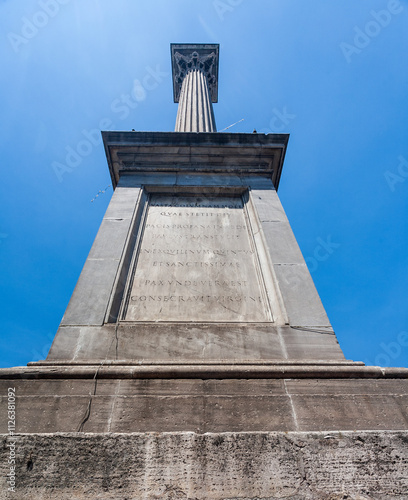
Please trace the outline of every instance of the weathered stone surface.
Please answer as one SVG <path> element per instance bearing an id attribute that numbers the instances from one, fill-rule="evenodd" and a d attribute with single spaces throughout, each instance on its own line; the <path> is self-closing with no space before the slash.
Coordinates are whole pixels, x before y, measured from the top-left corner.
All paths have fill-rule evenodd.
<path id="1" fill-rule="evenodd" d="M 130 188 L 118 186 L 113 196 L 78 281 L 62 321 L 60 325 L 103 325 L 115 280 L 117 276 L 120 263 L 123 258 L 126 243 L 132 230 L 131 223 L 142 192 L 138 187 Z M 58 342 L 63 341 L 57 333 Z M 56 351 L 55 345 L 52 351 Z"/>
<path id="2" fill-rule="evenodd" d="M 139 188 L 117 187 L 123 190 L 124 198 L 122 204 L 120 196 L 115 197 L 111 211 L 122 214 L 117 221 L 113 216 L 105 218 L 47 359 L 181 359 L 201 358 L 208 359 L 224 358 L 247 359 L 344 359 L 305 264 L 288 264 L 271 266 L 274 257 L 283 254 L 278 235 L 272 237 L 266 230 L 261 237 L 262 224 L 275 224 L 266 221 L 258 222 L 256 211 L 256 194 L 252 194 L 247 205 L 247 221 L 254 234 L 254 240 L 246 239 L 246 246 L 241 243 L 233 248 L 225 239 L 231 231 L 219 239 L 219 249 L 213 241 L 206 245 L 188 240 L 184 246 L 168 240 L 157 242 L 157 236 L 162 234 L 157 229 L 145 228 L 141 249 L 149 242 L 152 251 L 200 251 L 219 250 L 255 252 L 236 260 L 241 269 L 246 269 L 246 280 L 238 280 L 237 272 L 225 277 L 216 269 L 211 272 L 199 272 L 193 281 L 183 274 L 181 281 L 212 282 L 240 282 L 253 283 L 260 293 L 252 293 L 248 285 L 240 296 L 260 297 L 260 305 L 271 310 L 275 323 L 258 323 L 266 318 L 245 316 L 245 308 L 234 309 L 220 301 L 221 316 L 215 316 L 216 308 L 203 302 L 201 314 L 196 307 L 188 307 L 188 316 L 174 317 L 175 309 L 169 302 L 160 307 L 161 313 L 145 305 L 145 315 L 141 316 L 143 304 L 133 304 L 132 312 L 126 311 L 126 323 L 120 323 L 112 330 L 112 324 L 103 324 L 108 314 L 115 320 L 123 297 L 133 248 L 129 238 L 136 239 L 137 227 L 130 228 L 129 223 L 136 210 L 140 219 L 144 204 Z M 136 275 L 145 272 L 145 282 L 163 282 L 163 278 L 175 274 L 159 269 L 155 280 L 153 263 L 146 262 L 136 269 Z M 196 296 L 233 296 L 231 287 L 226 290 L 217 287 L 213 290 L 202 286 L 193 288 L 202 293 Z M 146 293 L 129 293 L 127 297 L 172 297 L 176 293 L 155 293 L 149 288 Z M 279 202 L 273 189 L 266 189 L 263 198 L 272 194 L 273 210 L 279 214 Z M 170 237 L 185 236 L 191 239 L 195 235 L 181 231 L 170 231 Z M 173 195 L 156 195 L 153 190 L 152 200 L 172 199 Z M 223 200 L 231 197 L 204 195 L 204 200 Z M 286 313 L 293 328 L 281 326 Z M 183 178 L 191 192 L 196 181 Z M 129 175 L 121 178 L 122 185 L 127 187 Z M 290 225 L 283 220 L 276 224 L 284 224 L 290 234 Z M 265 180 L 259 179 L 260 186 L 270 187 Z M 168 324 L 160 329 L 160 322 L 167 319 Z M 256 255 L 256 261 L 243 266 Z M 133 288 L 140 284 L 140 279 L 134 281 Z M 204 233 L 199 236 L 222 236 Z M 265 285 L 268 299 L 263 298 Z M 200 200 L 200 195 L 193 195 L 193 199 Z M 135 188 L 138 195 L 130 193 Z M 148 217 L 146 226 L 152 224 Z M 178 199 L 188 198 L 179 194 Z M 234 322 L 228 328 L 227 321 Z M 297 244 L 291 235 L 295 248 Z M 144 323 L 150 319 L 151 325 Z"/>
<path id="3" fill-rule="evenodd" d="M 309 271 L 305 263 L 301 264 L 279 264 L 273 265 L 288 316 L 290 326 L 296 326 L 325 327 L 330 327 L 330 323 L 314 284 Z"/>
<path id="4" fill-rule="evenodd" d="M 66 311 L 60 325 L 103 325 L 113 285 L 118 270 L 119 260 L 109 259 L 87 259 L 77 283 Z"/>
<path id="5" fill-rule="evenodd" d="M 363 380 L 365 366 L 321 366 L 319 379 L 315 366 L 288 367 L 283 365 L 270 372 L 272 378 L 265 378 L 269 367 L 244 365 L 224 367 L 192 365 L 184 369 L 184 378 L 178 366 L 164 366 L 136 366 L 32 367 L 21 370 L 21 378 L 31 372 L 31 380 L 5 378 L 0 380 L 0 394 L 6 394 L 9 387 L 15 387 L 16 401 L 17 431 L 21 433 L 56 432 L 76 432 L 81 426 L 85 432 L 159 432 L 192 431 L 201 433 L 218 432 L 353 430 L 408 430 L 408 370 L 400 372 L 405 379 Z M 7 432 L 7 406 L 3 397 L 0 424 L 0 432 Z M 326 378 L 336 372 L 345 378 Z M 381 376 L 368 370 L 365 375 Z M 60 377 L 55 376 L 58 369 Z"/>
<path id="6" fill-rule="evenodd" d="M 109 220 L 127 219 L 131 219 L 140 195 L 140 190 L 137 186 L 127 187 L 126 178 L 125 175 L 116 188 L 113 194 L 106 212 L 103 218 Z"/>
<path id="7" fill-rule="evenodd" d="M 288 220 L 285 213 L 276 191 L 271 181 L 260 184 L 251 183 L 252 189 L 252 196 L 259 218 L 261 222 L 288 222 Z"/>
<path id="8" fill-rule="evenodd" d="M 276 193 L 288 137 L 284 135 L 242 134 L 138 133 L 107 132 L 103 134 L 105 146 L 116 190 L 64 317 L 48 358 L 57 360 L 122 359 L 289 359 L 345 359 L 338 344 Z M 171 231 L 169 238 L 159 239 L 160 231 L 151 227 L 162 222 L 153 220 L 154 200 L 177 199 L 191 197 L 199 206 L 203 199 L 211 200 L 242 199 L 243 207 L 239 212 L 241 226 L 246 225 L 249 234 L 233 248 L 228 238 L 233 232 L 231 228 L 211 231 L 202 230 L 199 237 L 212 237 L 221 241 L 221 249 L 216 248 L 215 242 L 193 241 L 193 235 L 189 228 Z M 254 253 L 239 256 L 234 262 L 241 267 L 228 274 L 223 270 L 202 268 L 185 274 L 156 268 L 142 252 L 149 249 L 155 251 L 245 251 Z M 169 285 L 160 291 L 157 284 L 168 281 L 207 283 L 194 288 L 194 294 L 179 293 Z M 199 303 L 181 307 L 173 303 L 175 297 L 185 301 L 186 295 L 190 298 L 204 297 Z M 187 245 L 176 245 L 174 239 L 188 237 Z M 195 260 L 201 265 L 211 264 L 209 256 Z M 319 331 L 324 328 L 328 330 L 325 336 Z M 138 266 L 132 267 L 132 255 Z M 235 297 L 237 303 L 225 303 Z M 180 218 L 182 223 L 188 222 L 185 216 Z M 119 323 L 112 329 L 121 312 Z M 210 283 L 222 283 L 215 287 Z"/>
<path id="9" fill-rule="evenodd" d="M 332 328 L 330 327 L 297 327 L 278 327 L 278 331 L 282 338 L 282 342 L 288 359 L 299 360 L 313 360 L 317 359 L 324 360 L 344 360 L 345 358 Z"/>
<path id="10" fill-rule="evenodd" d="M 115 324 L 110 325 L 96 326 L 60 326 L 51 347 L 47 357 L 48 360 L 55 360 L 98 359 L 103 360 L 109 355 L 114 356 L 116 346 L 115 337 L 116 339 Z"/>
<path id="11" fill-rule="evenodd" d="M 123 320 L 134 322 L 141 321 L 166 322 L 267 322 L 273 319 L 266 300 L 266 293 L 261 282 L 256 252 L 251 241 L 242 198 L 230 196 L 181 196 L 152 194 L 150 200 L 143 234 L 134 268 L 131 272 L 132 284 L 126 299 Z"/>
<path id="12" fill-rule="evenodd" d="M 263 221 L 262 226 L 268 248 L 273 264 L 302 264 L 304 260 L 298 245 L 291 229 L 289 223 L 277 221 Z"/>
<path id="13" fill-rule="evenodd" d="M 130 229 L 131 220 L 126 218 L 104 218 L 103 220 L 88 257 L 89 260 L 114 260 L 119 261 L 122 255 L 124 245 Z"/>
<path id="14" fill-rule="evenodd" d="M 61 326 L 46 359 L 51 360 L 79 361 L 112 359 L 129 360 L 168 360 L 181 362 L 191 360 L 286 360 L 344 360 L 344 356 L 330 326 L 326 330 L 307 327 L 294 328 L 286 326 L 277 327 L 271 324 L 148 324 L 144 323 L 137 325 L 120 324 L 117 328 L 114 324 L 99 326 Z"/>
<path id="15" fill-rule="evenodd" d="M 264 325 L 226 325 L 196 324 L 190 323 L 181 325 L 167 324 L 163 325 L 157 324 L 121 325 L 117 328 L 113 325 L 106 325 L 102 327 L 61 327 L 48 355 L 47 360 L 75 360 L 106 359 L 151 360 L 157 359 L 177 361 L 196 359 L 285 359 L 282 349 L 281 341 L 276 327 Z M 318 355 L 323 355 L 321 349 Z"/>
<path id="16" fill-rule="evenodd" d="M 408 432 L 338 432 L 322 433 L 273 433 L 216 433 L 200 435 L 193 433 L 83 434 L 40 434 L 16 436 L 16 492 L 7 492 L 5 477 L 8 472 L 9 438 L 3 435 L 0 462 L 1 478 L 0 499 L 67 500 L 122 500 L 126 499 L 167 500 L 275 500 L 284 498 L 294 500 L 385 500 L 408 498 Z"/>

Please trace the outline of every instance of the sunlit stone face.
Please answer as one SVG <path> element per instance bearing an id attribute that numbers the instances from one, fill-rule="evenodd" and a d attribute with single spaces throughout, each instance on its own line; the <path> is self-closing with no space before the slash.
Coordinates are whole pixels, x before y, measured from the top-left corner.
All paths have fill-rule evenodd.
<path id="1" fill-rule="evenodd" d="M 123 316 L 123 321 L 232 322 L 267 322 L 272 320 L 261 278 L 255 246 L 251 238 L 249 224 L 242 198 L 238 196 L 183 196 L 152 194 L 150 200 L 141 241 L 138 247 Z"/>

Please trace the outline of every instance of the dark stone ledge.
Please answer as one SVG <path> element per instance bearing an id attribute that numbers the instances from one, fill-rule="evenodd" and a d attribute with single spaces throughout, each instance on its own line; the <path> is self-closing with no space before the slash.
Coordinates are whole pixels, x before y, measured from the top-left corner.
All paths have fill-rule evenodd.
<path id="1" fill-rule="evenodd" d="M 255 364 L 251 365 L 243 364 L 230 365 L 224 364 L 212 365 L 208 364 L 196 365 L 173 364 L 151 365 L 109 365 L 103 362 L 99 364 L 91 365 L 59 365 L 19 367 L 0 369 L 0 379 L 87 379 L 96 377 L 100 379 L 236 379 L 377 379 L 408 378 L 408 368 L 385 368 L 370 366 L 353 365 L 349 366 L 340 364 L 334 365 L 284 365 L 280 364 L 262 365 Z"/>

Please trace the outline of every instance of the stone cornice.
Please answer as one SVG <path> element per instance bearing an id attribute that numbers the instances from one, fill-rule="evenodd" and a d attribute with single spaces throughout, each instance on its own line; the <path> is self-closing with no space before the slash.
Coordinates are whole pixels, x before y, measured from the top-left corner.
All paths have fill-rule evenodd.
<path id="1" fill-rule="evenodd" d="M 278 187 L 289 137 L 289 134 L 263 134 L 221 133 L 159 132 L 115 132 L 105 131 L 102 135 L 112 181 L 115 189 L 121 175 L 125 173 L 148 172 L 163 173 L 167 172 L 186 173 L 218 173 L 240 175 L 261 175 L 270 177 L 276 190 Z"/>
<path id="2" fill-rule="evenodd" d="M 359 363 L 347 364 L 338 363 L 333 365 L 323 364 L 308 365 L 271 363 L 255 364 L 230 364 L 226 363 L 212 364 L 174 364 L 146 365 L 140 364 L 114 365 L 110 363 L 88 364 L 46 364 L 40 363 L 31 363 L 26 367 L 19 367 L 0 369 L 0 379 L 93 379 L 97 373 L 98 379 L 237 379 L 408 379 L 408 368 L 384 368 L 373 366 L 363 366 Z"/>

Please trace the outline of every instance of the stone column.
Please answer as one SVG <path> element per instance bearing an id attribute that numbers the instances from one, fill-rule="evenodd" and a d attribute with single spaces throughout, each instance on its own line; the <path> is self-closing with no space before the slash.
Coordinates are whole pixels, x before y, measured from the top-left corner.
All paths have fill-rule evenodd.
<path id="1" fill-rule="evenodd" d="M 176 132 L 216 132 L 215 120 L 206 77 L 204 73 L 199 69 L 193 69 L 187 73 L 183 81 L 179 99 L 179 103 L 175 129 Z"/>
<path id="2" fill-rule="evenodd" d="M 216 128 L 212 102 L 217 102 L 218 86 L 218 60 L 219 48 L 218 44 L 171 44 L 174 97 L 174 101 L 179 103 L 175 129 L 176 132 L 216 132 Z"/>

